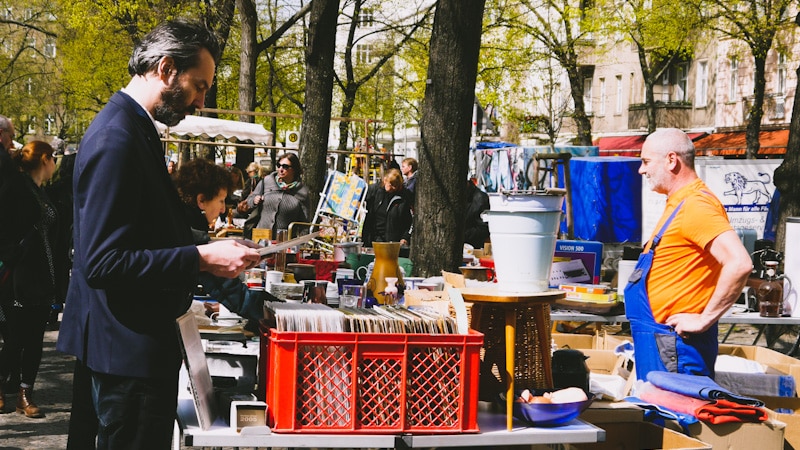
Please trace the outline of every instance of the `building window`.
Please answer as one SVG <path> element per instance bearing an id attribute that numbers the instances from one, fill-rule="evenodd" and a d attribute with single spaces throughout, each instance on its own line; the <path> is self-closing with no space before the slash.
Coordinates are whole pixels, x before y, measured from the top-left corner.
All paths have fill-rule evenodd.
<path id="1" fill-rule="evenodd" d="M 372 44 L 356 44 L 356 64 L 364 64 L 372 62 Z"/>
<path id="2" fill-rule="evenodd" d="M 56 58 L 56 43 L 54 37 L 48 36 L 46 39 L 44 49 L 44 56 L 51 58 Z"/>
<path id="3" fill-rule="evenodd" d="M 708 84 L 708 61 L 699 61 L 697 67 L 696 81 L 695 104 L 698 107 L 703 107 L 707 106 Z"/>
<path id="4" fill-rule="evenodd" d="M 585 78 L 584 81 L 584 97 L 583 95 L 584 107 L 585 113 L 588 115 L 592 113 L 592 78 Z"/>
<path id="5" fill-rule="evenodd" d="M 738 78 L 738 60 L 735 56 L 730 59 L 730 78 L 729 83 L 728 102 L 737 102 Z"/>
<path id="6" fill-rule="evenodd" d="M 623 91 L 622 79 L 622 75 L 616 75 L 616 95 L 615 114 L 622 114 L 622 107 L 623 103 L 622 99 Z"/>
<path id="7" fill-rule="evenodd" d="M 675 101 L 688 101 L 688 63 L 678 64 L 676 70 L 676 76 L 677 80 L 675 96 Z"/>
<path id="8" fill-rule="evenodd" d="M 606 106 L 606 82 L 605 78 L 600 78 L 599 81 L 600 93 L 600 97 L 599 112 L 598 110 L 599 115 L 604 116 L 606 112 L 605 108 Z"/>
<path id="9" fill-rule="evenodd" d="M 781 95 L 785 95 L 786 93 L 787 69 L 786 60 L 786 55 L 783 53 L 779 53 L 778 56 L 777 84 L 776 94 Z"/>
<path id="10" fill-rule="evenodd" d="M 359 26 L 365 28 L 374 27 L 374 10 L 367 8 L 360 10 L 359 15 Z"/>
<path id="11" fill-rule="evenodd" d="M 669 94 L 669 70 L 667 69 L 663 74 L 661 78 L 661 101 L 665 103 L 669 102 L 670 99 Z"/>
<path id="12" fill-rule="evenodd" d="M 55 119 L 53 115 L 52 114 L 48 114 L 45 118 L 45 133 L 49 135 L 53 135 L 54 134 L 55 126 Z"/>
<path id="13" fill-rule="evenodd" d="M 36 38 L 33 36 L 27 36 L 25 40 L 25 46 L 28 48 L 36 50 Z M 32 52 L 30 56 L 35 57 L 37 53 L 37 52 Z"/>
<path id="14" fill-rule="evenodd" d="M 630 80 L 630 82 L 629 103 L 634 103 L 636 98 L 635 91 L 635 73 L 631 72 L 629 80 Z"/>

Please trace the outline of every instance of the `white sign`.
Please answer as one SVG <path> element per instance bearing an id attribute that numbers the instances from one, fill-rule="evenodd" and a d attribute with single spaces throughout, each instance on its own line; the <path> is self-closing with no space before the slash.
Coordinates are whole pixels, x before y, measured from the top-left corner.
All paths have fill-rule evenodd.
<path id="1" fill-rule="evenodd" d="M 769 206 L 776 189 L 773 180 L 774 171 L 783 161 L 779 159 L 747 160 L 726 160 L 714 158 L 697 158 L 695 162 L 698 175 L 719 199 L 725 208 L 732 226 L 736 229 L 755 229 L 758 240 L 762 238 Z M 666 204 L 666 195 L 654 193 L 649 187 L 644 178 L 642 184 L 643 219 L 642 240 L 649 240 Z"/>

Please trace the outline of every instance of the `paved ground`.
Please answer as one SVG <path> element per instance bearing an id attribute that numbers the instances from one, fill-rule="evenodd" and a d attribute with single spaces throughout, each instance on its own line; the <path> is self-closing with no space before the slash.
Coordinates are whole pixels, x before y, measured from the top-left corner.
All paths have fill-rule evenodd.
<path id="1" fill-rule="evenodd" d="M 43 359 L 34 395 L 35 400 L 47 417 L 40 419 L 30 419 L 12 411 L 17 394 L 7 395 L 7 401 L 11 406 L 6 408 L 7 413 L 0 415 L 0 450 L 33 449 L 63 449 L 66 445 L 71 396 L 71 388 L 73 365 L 73 359 L 55 351 L 55 343 L 58 331 L 47 331 L 45 338 Z M 727 342 L 751 345 L 758 331 L 754 327 L 738 324 Z M 796 333 L 791 332 L 783 335 L 773 348 L 779 351 L 789 351 L 796 337 Z M 730 325 L 721 325 L 720 336 L 722 337 Z M 766 345 L 763 337 L 759 340 L 759 345 Z"/>

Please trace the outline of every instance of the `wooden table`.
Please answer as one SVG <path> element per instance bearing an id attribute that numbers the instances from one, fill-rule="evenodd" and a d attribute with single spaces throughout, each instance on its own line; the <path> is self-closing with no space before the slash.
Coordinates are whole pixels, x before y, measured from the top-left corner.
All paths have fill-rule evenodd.
<path id="1" fill-rule="evenodd" d="M 547 320 L 547 313 L 551 304 L 557 300 L 565 297 L 565 292 L 556 290 L 551 290 L 540 292 L 507 291 L 498 286 L 486 287 L 462 288 L 460 292 L 465 301 L 475 303 L 490 304 L 504 309 L 505 323 L 505 343 L 506 377 L 507 429 L 512 430 L 513 414 L 515 361 L 516 317 L 518 309 L 524 307 L 534 307 L 534 324 L 539 347 L 544 363 L 544 370 L 546 382 L 549 387 L 553 386 L 551 366 L 551 345 L 550 330 Z M 474 315 L 472 323 L 478 323 Z"/>

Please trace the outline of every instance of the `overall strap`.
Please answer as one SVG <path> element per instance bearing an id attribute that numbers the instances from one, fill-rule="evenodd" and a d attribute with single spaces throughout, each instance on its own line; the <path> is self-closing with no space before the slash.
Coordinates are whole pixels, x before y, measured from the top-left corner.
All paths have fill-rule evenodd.
<path id="1" fill-rule="evenodd" d="M 657 246 L 660 242 L 663 235 L 682 206 L 685 201 L 684 200 L 676 207 L 665 222 L 662 227 L 653 239 L 653 243 L 651 246 L 650 250 L 654 251 Z"/>

